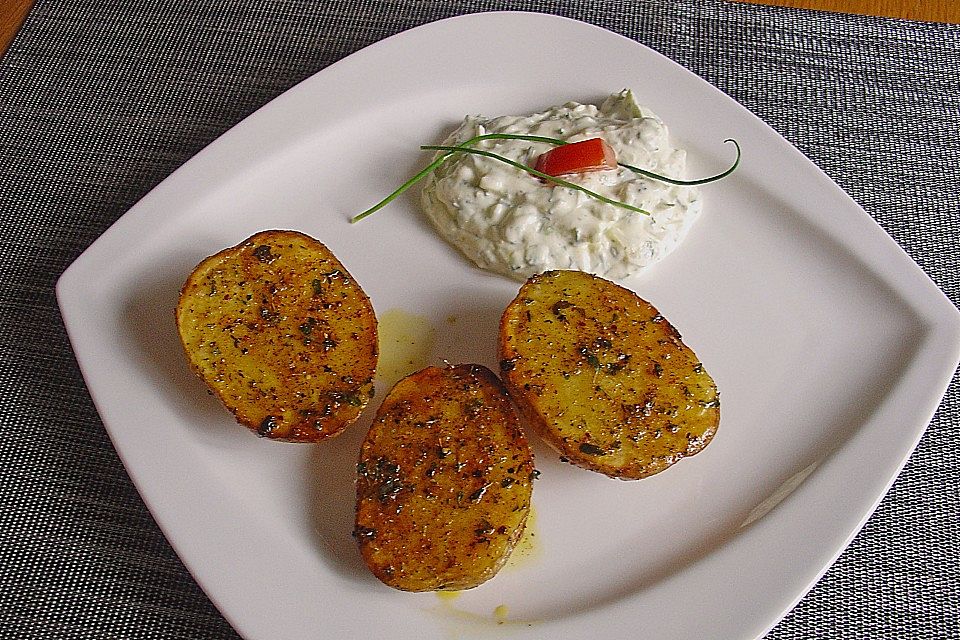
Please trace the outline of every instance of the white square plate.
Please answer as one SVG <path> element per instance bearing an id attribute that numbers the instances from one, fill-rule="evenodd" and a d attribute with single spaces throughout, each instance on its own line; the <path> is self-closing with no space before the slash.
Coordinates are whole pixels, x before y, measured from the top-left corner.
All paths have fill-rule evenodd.
<path id="1" fill-rule="evenodd" d="M 240 634 L 251 640 L 343 638 L 634 637 L 640 628 L 644 638 L 752 638 L 762 635 L 804 594 L 847 544 L 887 490 L 926 427 L 960 358 L 960 313 L 870 217 L 798 151 L 733 100 L 674 63 L 631 40 L 589 25 L 549 15 L 489 12 L 436 22 L 384 40 L 325 69 L 256 112 L 179 169 L 112 226 L 61 276 L 56 293 L 86 382 L 112 440 L 156 520 L 197 580 Z M 172 320 L 179 287 L 200 259 L 268 227 L 298 229 L 326 242 L 364 287 L 381 318 L 420 318 L 412 339 L 430 362 L 477 362 L 494 367 L 497 320 L 519 284 L 477 270 L 432 232 L 410 194 L 354 226 L 347 220 L 389 192 L 428 161 L 417 145 L 438 142 L 465 114 L 502 115 L 528 112 L 569 100 L 594 102 L 627 86 L 666 121 L 691 160 L 691 176 L 715 172 L 731 159 L 723 138 L 737 138 L 744 151 L 743 164 L 731 178 L 704 188 L 705 210 L 684 244 L 660 265 L 624 283 L 657 306 L 678 328 L 718 382 L 724 401 L 720 433 L 704 452 L 642 482 L 619 482 L 560 463 L 539 445 L 533 546 L 495 579 L 454 599 L 392 591 L 364 569 L 351 537 L 355 459 L 372 411 L 340 438 L 317 446 L 264 442 L 237 424 L 190 373 Z"/>

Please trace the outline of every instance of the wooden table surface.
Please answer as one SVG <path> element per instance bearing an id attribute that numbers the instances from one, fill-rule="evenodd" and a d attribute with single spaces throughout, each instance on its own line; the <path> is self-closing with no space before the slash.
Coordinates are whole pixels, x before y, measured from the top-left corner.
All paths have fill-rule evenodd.
<path id="1" fill-rule="evenodd" d="M 960 24 L 960 3 L 955 0 L 735 0 L 769 5 L 877 16 L 900 18 L 923 21 Z"/>
<path id="2" fill-rule="evenodd" d="M 809 9 L 833 11 L 879 16 L 960 24 L 960 3 L 956 0 L 733 0 L 744 2 Z M 35 0 L 0 0 L 0 53 L 4 53 L 7 49 Z"/>

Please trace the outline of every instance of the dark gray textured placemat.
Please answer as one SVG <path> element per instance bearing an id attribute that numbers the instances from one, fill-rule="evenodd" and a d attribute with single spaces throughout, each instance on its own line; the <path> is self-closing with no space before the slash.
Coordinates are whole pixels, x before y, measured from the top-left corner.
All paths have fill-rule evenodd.
<path id="1" fill-rule="evenodd" d="M 165 176 L 236 122 L 298 81 L 367 44 L 434 19 L 478 10 L 517 9 L 557 13 L 606 27 L 655 48 L 720 87 L 773 126 L 824 169 L 899 242 L 956 304 L 960 299 L 960 197 L 960 28 L 714 2 L 658 0 L 501 2 L 472 0 L 444 2 L 383 1 L 239 0 L 40 0 L 0 64 L 0 205 L 3 223 L 0 301 L 0 425 L 0 638 L 233 638 L 237 637 L 191 579 L 134 491 L 88 397 L 61 324 L 52 288 L 58 276 L 95 238 Z M 960 491 L 959 487 L 960 395 L 956 378 L 919 447 L 873 517 L 822 580 L 770 634 L 768 638 L 960 638 Z"/>

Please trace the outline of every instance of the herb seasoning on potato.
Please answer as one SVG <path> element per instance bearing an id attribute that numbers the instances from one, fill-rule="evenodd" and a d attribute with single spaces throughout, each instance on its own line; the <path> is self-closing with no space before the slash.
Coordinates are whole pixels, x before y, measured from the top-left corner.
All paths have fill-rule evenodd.
<path id="1" fill-rule="evenodd" d="M 317 442 L 336 435 L 357 419 L 374 391 L 373 380 L 378 355 L 377 322 L 369 298 L 331 251 L 316 239 L 295 231 L 264 231 L 199 263 L 182 288 L 176 312 L 178 331 L 192 368 L 239 421 L 264 438 L 298 442 Z"/>
<path id="2" fill-rule="evenodd" d="M 519 424 L 519 417 L 500 380 L 488 369 L 478 365 L 458 365 L 441 368 L 429 367 L 400 380 L 386 397 L 363 444 L 357 469 L 357 504 L 354 534 L 367 567 L 385 584 L 404 591 L 459 590 L 474 587 L 493 577 L 505 562 L 523 532 L 529 511 L 534 472 L 534 458 Z"/>
<path id="3" fill-rule="evenodd" d="M 500 367 L 506 385 L 527 421 L 566 459 L 579 466 L 621 479 L 640 479 L 659 472 L 705 448 L 717 431 L 720 415 L 718 389 L 692 350 L 683 343 L 679 333 L 654 307 L 631 291 L 601 278 L 578 271 L 551 271 L 529 278 L 503 314 L 500 327 L 499 349 Z"/>

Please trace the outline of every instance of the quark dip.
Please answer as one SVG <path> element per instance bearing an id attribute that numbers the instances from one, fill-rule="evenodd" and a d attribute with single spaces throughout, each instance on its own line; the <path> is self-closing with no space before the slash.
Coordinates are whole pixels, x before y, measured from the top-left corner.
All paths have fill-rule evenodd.
<path id="1" fill-rule="evenodd" d="M 440 234 L 480 267 L 520 280 L 547 270 L 568 269 L 584 271 L 610 279 L 623 279 L 664 258 L 679 244 L 701 211 L 700 190 L 694 186 L 677 186 L 644 177 L 624 167 L 562 177 L 610 199 L 646 210 L 649 216 L 603 202 L 587 194 L 548 182 L 497 159 L 464 153 L 454 153 L 428 177 L 421 196 L 424 210 Z M 600 137 L 614 149 L 618 161 L 666 176 L 682 179 L 685 169 L 685 152 L 671 144 L 666 125 L 648 109 L 637 105 L 630 90 L 622 90 L 597 106 L 571 102 L 533 115 L 496 117 L 492 120 L 470 115 L 442 144 L 454 146 L 481 134 L 500 133 L 544 136 L 571 142 Z M 483 140 L 474 145 L 533 168 L 540 155 L 556 147 L 548 143 L 519 140 Z"/>

